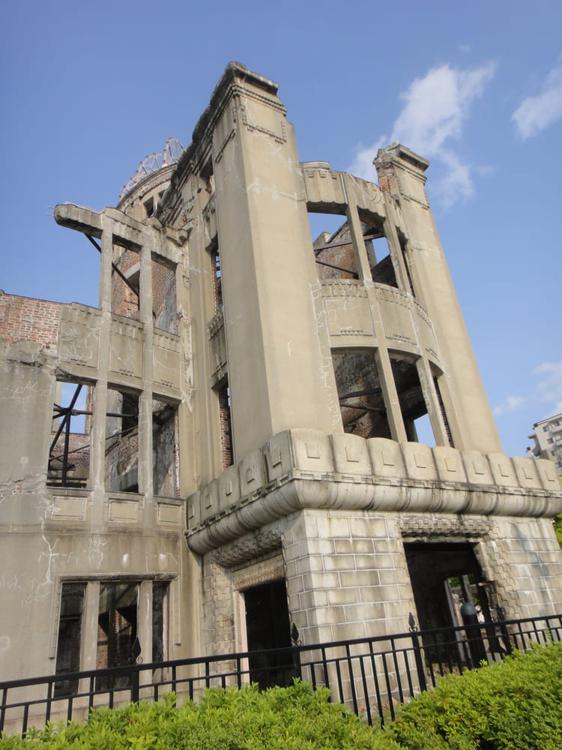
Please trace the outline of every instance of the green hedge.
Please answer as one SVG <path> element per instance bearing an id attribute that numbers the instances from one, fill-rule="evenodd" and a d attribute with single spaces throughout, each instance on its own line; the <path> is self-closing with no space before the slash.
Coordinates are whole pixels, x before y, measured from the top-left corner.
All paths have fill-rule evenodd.
<path id="1" fill-rule="evenodd" d="M 460 676 L 451 676 L 440 680 L 436 688 L 419 696 L 401 709 L 398 718 L 390 724 L 384 734 L 409 750 L 562 750 L 562 643 L 536 648 L 525 654 L 517 654 L 498 664 L 483 667 Z"/>
<path id="2" fill-rule="evenodd" d="M 398 745 L 377 737 L 366 724 L 337 705 L 328 703 L 328 690 L 314 692 L 307 684 L 298 682 L 289 688 L 274 688 L 262 693 L 254 686 L 236 690 L 209 689 L 199 704 L 188 703 L 176 710 L 168 698 L 157 704 L 146 703 L 134 704 L 122 709 L 99 709 L 93 712 L 86 724 L 48 729 L 24 741 L 13 738 L 0 740 L 0 750 L 38 749 L 61 750 L 68 748 L 84 750 L 337 750 L 400 750 Z"/>
<path id="3" fill-rule="evenodd" d="M 13 737 L 0 740 L 0 750 L 61 750 L 65 749 L 98 750 L 560 750 L 562 746 L 562 644 L 554 644 L 511 657 L 498 664 L 440 680 L 436 688 L 421 695 L 400 709 L 398 717 L 383 730 L 372 729 L 340 706 L 328 703 L 328 690 L 315 692 L 305 683 L 297 683 L 291 688 L 276 688 L 260 693 L 255 686 L 239 690 L 208 689 L 199 705 L 188 703 L 179 709 L 174 708 L 171 696 L 157 704 L 142 703 L 115 710 L 97 709 L 85 724 L 51 727 L 34 734 L 25 741 Z"/>

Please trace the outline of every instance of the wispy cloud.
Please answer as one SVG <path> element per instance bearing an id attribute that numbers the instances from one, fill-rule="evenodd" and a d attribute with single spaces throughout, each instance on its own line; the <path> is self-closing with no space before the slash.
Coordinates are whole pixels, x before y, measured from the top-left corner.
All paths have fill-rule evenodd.
<path id="1" fill-rule="evenodd" d="M 562 412 L 562 361 L 556 362 L 545 362 L 540 364 L 533 370 L 533 374 L 540 376 L 536 389 L 537 395 L 540 401 L 550 404 L 551 413 Z"/>
<path id="2" fill-rule="evenodd" d="M 519 395 L 511 395 L 506 397 L 503 402 L 494 407 L 493 412 L 495 416 L 499 417 L 517 410 L 523 406 L 527 401 L 526 397 Z"/>
<path id="3" fill-rule="evenodd" d="M 482 94 L 495 73 L 495 64 L 489 63 L 479 67 L 462 70 L 446 64 L 430 69 L 424 77 L 415 79 L 401 96 L 403 106 L 394 123 L 390 137 L 383 135 L 369 146 L 359 145 L 349 171 L 369 179 L 373 177 L 372 160 L 381 146 L 393 141 L 398 141 L 435 161 L 439 167 L 440 175 L 436 182 L 438 197 L 444 205 L 449 206 L 461 199 L 468 199 L 474 192 L 471 170 L 450 145 L 460 140 L 473 102 Z"/>
<path id="4" fill-rule="evenodd" d="M 548 74 L 543 84 L 541 92 L 534 96 L 526 97 L 512 114 L 512 119 L 520 136 L 524 140 L 535 136 L 562 118 L 562 64 L 552 69 Z"/>

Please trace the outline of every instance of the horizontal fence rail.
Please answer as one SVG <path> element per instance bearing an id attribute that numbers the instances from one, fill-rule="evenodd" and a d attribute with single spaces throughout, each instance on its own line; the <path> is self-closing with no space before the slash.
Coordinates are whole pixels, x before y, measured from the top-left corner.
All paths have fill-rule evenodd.
<path id="1" fill-rule="evenodd" d="M 197 700 L 206 687 L 238 687 L 255 682 L 262 688 L 277 685 L 290 685 L 294 677 L 307 681 L 315 688 L 326 687 L 331 691 L 331 699 L 344 704 L 371 724 L 394 718 L 397 705 L 436 685 L 438 678 L 451 673 L 459 674 L 480 664 L 499 661 L 516 650 L 527 650 L 533 645 L 562 640 L 562 614 L 532 618 L 478 623 L 463 626 L 425 630 L 412 629 L 408 632 L 349 640 L 158 662 L 0 682 L 0 733 L 25 735 L 30 726 L 40 727 L 53 720 L 84 720 L 92 709 L 103 706 L 111 707 L 141 700 L 157 700 L 167 693 L 176 693 L 178 704 L 186 699 Z"/>

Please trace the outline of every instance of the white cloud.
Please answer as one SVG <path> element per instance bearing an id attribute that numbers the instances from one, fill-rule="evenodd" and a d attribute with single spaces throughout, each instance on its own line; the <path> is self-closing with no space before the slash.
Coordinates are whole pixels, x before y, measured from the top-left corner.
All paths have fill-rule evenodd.
<path id="1" fill-rule="evenodd" d="M 371 145 L 366 147 L 361 144 L 356 148 L 355 155 L 353 161 L 346 170 L 357 176 L 370 180 L 374 178 L 374 172 L 373 161 L 379 149 L 386 145 L 390 142 L 387 136 L 383 135 Z"/>
<path id="2" fill-rule="evenodd" d="M 554 68 L 549 72 L 543 84 L 542 91 L 535 96 L 530 96 L 524 99 L 512 115 L 512 120 L 514 121 L 520 137 L 525 140 L 536 135 L 562 118 L 562 65 Z"/>
<path id="3" fill-rule="evenodd" d="M 549 404 L 553 414 L 554 413 L 562 412 L 562 361 L 557 362 L 546 362 L 539 365 L 533 370 L 534 374 L 540 376 L 540 380 L 537 384 L 536 391 L 539 399 L 544 402 Z"/>
<path id="4" fill-rule="evenodd" d="M 526 403 L 527 399 L 526 397 L 518 395 L 510 395 L 501 403 L 494 408 L 493 411 L 494 415 L 498 417 L 515 411 L 520 408 Z"/>
<path id="5" fill-rule="evenodd" d="M 444 205 L 451 205 L 460 199 L 468 199 L 474 192 L 470 168 L 451 147 L 451 143 L 460 139 L 473 102 L 480 96 L 494 75 L 495 65 L 490 63 L 476 68 L 462 70 L 446 64 L 431 69 L 424 77 L 415 79 L 401 96 L 404 105 L 394 123 L 391 137 L 382 136 L 369 146 L 359 145 L 349 171 L 368 178 L 373 178 L 372 160 L 381 146 L 393 141 L 398 141 L 435 161 L 441 174 L 436 183 L 437 192 Z"/>

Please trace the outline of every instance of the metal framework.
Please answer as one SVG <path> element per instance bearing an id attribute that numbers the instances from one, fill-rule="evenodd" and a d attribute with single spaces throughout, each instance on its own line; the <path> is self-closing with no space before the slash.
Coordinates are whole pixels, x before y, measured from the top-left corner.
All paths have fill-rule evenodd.
<path id="1" fill-rule="evenodd" d="M 396 707 L 423 691 L 435 686 L 439 677 L 451 673 L 460 674 L 479 665 L 484 660 L 493 663 L 512 653 L 514 649 L 527 650 L 536 645 L 562 641 L 562 614 L 531 618 L 493 621 L 462 626 L 419 631 L 411 615 L 409 632 L 373 637 L 249 652 L 242 652 L 145 664 L 136 663 L 139 652 L 131 654 L 131 664 L 127 666 L 0 682 L 0 735 L 7 725 L 10 732 L 19 731 L 24 737 L 30 726 L 41 726 L 53 718 L 81 718 L 94 708 L 144 700 L 156 700 L 172 691 L 196 701 L 206 687 L 239 687 L 254 681 L 263 688 L 273 685 L 289 685 L 295 676 L 307 681 L 315 688 L 328 686 L 334 699 L 362 716 L 371 724 L 384 724 L 386 717 L 395 718 Z"/>

